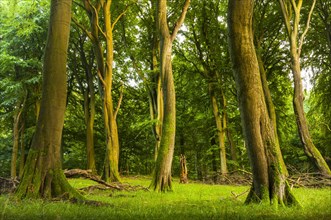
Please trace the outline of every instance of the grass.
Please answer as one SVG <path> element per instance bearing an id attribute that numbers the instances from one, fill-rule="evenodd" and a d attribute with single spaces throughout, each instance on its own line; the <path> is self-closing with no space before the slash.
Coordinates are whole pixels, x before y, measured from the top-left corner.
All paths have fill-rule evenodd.
<path id="1" fill-rule="evenodd" d="M 268 205 L 244 205 L 243 203 L 247 193 L 236 198 L 233 194 L 238 195 L 248 190 L 247 186 L 232 186 L 210 185 L 196 183 L 192 183 L 185 185 L 179 184 L 176 179 L 174 182 L 174 192 L 170 193 L 161 193 L 141 191 L 130 192 L 118 191 L 114 192 L 106 191 L 96 191 L 85 195 L 88 199 L 107 202 L 110 206 L 98 207 L 94 207 L 85 205 L 73 204 L 66 202 L 47 202 L 40 200 L 32 200 L 16 201 L 7 196 L 0 196 L 0 220 L 19 219 L 109 219 L 246 219 L 327 219 L 331 219 L 331 188 L 316 189 L 302 188 L 294 189 L 294 193 L 302 205 L 302 208 L 296 207 L 274 209 Z M 141 185 L 147 187 L 150 182 L 149 177 L 141 177 L 137 178 L 123 178 L 123 181 L 135 185 Z M 95 184 L 91 180 L 73 179 L 69 181 L 74 187 L 79 188 Z"/>

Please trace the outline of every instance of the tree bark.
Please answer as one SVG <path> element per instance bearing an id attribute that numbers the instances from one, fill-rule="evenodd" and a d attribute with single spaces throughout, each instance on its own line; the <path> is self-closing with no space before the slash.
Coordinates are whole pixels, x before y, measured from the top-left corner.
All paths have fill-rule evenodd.
<path id="1" fill-rule="evenodd" d="M 175 140 L 176 118 L 176 109 L 175 104 L 176 104 L 174 80 L 173 76 L 171 56 L 172 52 L 172 45 L 180 27 L 184 21 L 186 13 L 190 4 L 190 0 L 186 0 L 180 17 L 176 23 L 171 34 L 168 27 L 167 14 L 167 0 L 158 0 L 157 5 L 157 10 L 158 28 L 160 36 L 160 65 L 161 83 L 163 94 L 163 112 L 162 133 L 160 147 L 156 161 L 153 177 L 150 187 L 157 191 L 172 191 L 171 170 Z"/>
<path id="2" fill-rule="evenodd" d="M 226 121 L 224 111 L 222 114 L 219 110 L 219 109 L 215 92 L 215 89 L 213 83 L 209 83 L 209 90 L 211 101 L 214 116 L 216 124 L 217 132 L 218 143 L 220 151 L 220 171 L 221 175 L 226 175 L 228 172 L 226 160 L 225 136 L 225 126 Z"/>
<path id="3" fill-rule="evenodd" d="M 84 45 L 84 41 L 80 35 L 79 39 L 79 43 L 76 47 L 80 54 L 81 62 L 84 69 L 86 82 L 87 84 L 87 89 L 83 84 L 82 80 L 80 76 L 76 74 L 77 80 L 79 84 L 81 91 L 84 96 L 84 104 L 83 106 L 85 119 L 86 131 L 86 142 L 87 164 L 87 169 L 92 171 L 93 174 L 97 174 L 95 159 L 94 144 L 94 132 L 95 110 L 95 93 L 94 78 L 92 72 L 93 65 L 92 60 L 95 56 L 91 56 L 91 62 L 88 61 L 85 51 Z"/>
<path id="4" fill-rule="evenodd" d="M 180 183 L 182 183 L 184 184 L 188 183 L 188 172 L 186 163 L 186 159 L 185 155 L 181 154 L 180 159 Z"/>
<path id="5" fill-rule="evenodd" d="M 23 120 L 20 132 L 20 153 L 21 151 L 20 155 L 19 172 L 19 179 L 21 179 L 23 174 L 25 162 L 25 148 L 24 137 L 25 127 L 25 123 Z"/>
<path id="6" fill-rule="evenodd" d="M 66 66 L 67 52 L 70 28 L 71 12 L 71 0 L 52 0 L 48 35 L 44 58 L 41 109 L 36 130 L 24 169 L 23 177 L 15 194 L 21 198 L 42 198 L 63 197 L 70 198 L 74 197 L 80 200 L 85 200 L 74 188 L 72 188 L 66 179 L 62 170 L 60 150 L 61 146 L 61 140 L 66 102 Z"/>
<path id="7" fill-rule="evenodd" d="M 17 161 L 19 145 L 20 129 L 19 130 L 20 124 L 22 111 L 21 102 L 18 102 L 17 106 L 16 107 L 17 110 L 14 116 L 13 129 L 13 145 L 11 161 L 11 177 L 12 179 L 16 179 L 17 177 Z"/>
<path id="8" fill-rule="evenodd" d="M 288 36 L 290 44 L 291 67 L 294 83 L 293 106 L 300 139 L 303 146 L 306 154 L 322 174 L 331 176 L 331 171 L 326 162 L 319 151 L 315 146 L 310 135 L 306 118 L 303 105 L 304 98 L 301 74 L 300 57 L 302 49 L 304 39 L 308 31 L 312 11 L 313 11 L 316 1 L 314 0 L 310 10 L 305 28 L 300 37 L 299 34 L 300 13 L 303 1 L 301 0 L 297 2 L 293 1 L 290 3 L 283 0 L 279 0 L 281 7 L 283 15 L 284 21 Z M 294 12 L 293 21 L 292 18 L 292 12 Z"/>
<path id="9" fill-rule="evenodd" d="M 277 119 L 276 114 L 275 107 L 273 103 L 270 90 L 268 85 L 266 71 L 264 67 L 264 64 L 262 60 L 261 56 L 258 52 L 257 54 L 257 58 L 260 72 L 261 81 L 264 95 L 269 117 L 273 127 L 275 136 L 275 143 L 277 146 L 276 150 L 280 150 L 280 146 L 279 141 L 277 130 Z M 286 175 L 288 177 L 288 173 L 287 168 L 283 160 L 281 160 L 281 165 L 283 170 Z M 259 48 L 261 47 L 257 46 L 257 50 L 261 49 Z M 282 152 L 278 152 L 279 155 Z"/>
<path id="10" fill-rule="evenodd" d="M 291 192 L 281 165 L 283 159 L 275 140 L 275 131 L 269 117 L 262 86 L 258 64 L 253 41 L 252 21 L 254 0 L 236 1 L 229 0 L 228 11 L 229 43 L 234 72 L 237 88 L 237 93 L 239 104 L 244 135 L 252 169 L 253 179 L 251 190 L 246 200 L 246 203 L 257 202 L 263 202 L 270 203 L 276 206 L 280 205 L 297 203 L 297 201 Z"/>
<path id="11" fill-rule="evenodd" d="M 112 17 L 111 8 L 112 2 L 111 0 L 97 1 L 93 4 L 87 0 L 83 0 L 84 6 L 90 20 L 90 31 L 88 31 L 80 24 L 74 20 L 77 25 L 82 29 L 83 29 L 92 42 L 97 64 L 99 80 L 101 81 L 103 104 L 103 115 L 105 128 L 106 142 L 106 153 L 104 162 L 103 179 L 107 182 L 120 182 L 120 177 L 118 169 L 119 155 L 119 143 L 117 123 L 116 120 L 118 109 L 120 106 L 119 104 L 115 110 L 114 106 L 112 93 L 113 75 L 113 62 L 114 58 L 113 43 L 113 28 L 120 17 L 124 15 L 124 12 L 112 22 Z M 103 23 L 103 29 L 100 27 L 99 12 L 102 11 Z M 101 35 L 105 40 L 104 45 L 100 39 Z"/>

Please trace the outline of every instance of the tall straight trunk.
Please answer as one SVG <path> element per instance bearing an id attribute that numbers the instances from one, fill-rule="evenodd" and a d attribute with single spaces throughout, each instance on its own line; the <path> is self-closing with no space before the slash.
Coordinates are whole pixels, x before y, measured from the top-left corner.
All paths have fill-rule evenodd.
<path id="1" fill-rule="evenodd" d="M 176 122 L 175 91 L 171 57 L 172 53 L 172 45 L 180 27 L 184 21 L 185 17 L 190 1 L 191 0 L 186 0 L 181 15 L 176 24 L 171 34 L 168 27 L 167 14 L 167 0 L 158 0 L 157 5 L 157 14 L 158 28 L 160 36 L 160 66 L 161 82 L 163 94 L 163 112 L 162 133 L 160 147 L 156 161 L 153 177 L 150 187 L 157 191 L 165 191 L 172 190 L 171 171 L 172 162 L 174 150 Z"/>
<path id="2" fill-rule="evenodd" d="M 237 150 L 235 142 L 234 144 L 232 133 L 229 127 L 226 130 L 226 134 L 227 138 L 230 148 L 231 160 L 237 162 L 238 158 L 237 157 Z"/>
<path id="3" fill-rule="evenodd" d="M 220 171 L 221 175 L 225 175 L 228 173 L 226 159 L 225 137 L 225 133 L 224 120 L 225 115 L 219 111 L 219 109 L 214 86 L 212 83 L 209 83 L 209 90 L 212 106 L 214 116 L 216 124 L 217 132 L 217 136 L 220 153 Z"/>
<path id="4" fill-rule="evenodd" d="M 74 197 L 80 200 L 85 200 L 67 181 L 62 170 L 60 150 L 61 148 L 61 140 L 66 102 L 66 69 L 67 51 L 69 38 L 71 14 L 71 0 L 51 0 L 51 6 L 50 21 L 43 65 L 43 79 L 41 109 L 36 130 L 27 159 L 22 179 L 16 192 L 16 195 L 21 198 L 51 198 L 60 196 L 69 198 Z"/>
<path id="5" fill-rule="evenodd" d="M 21 151 L 20 155 L 19 172 L 19 178 L 21 179 L 23 174 L 25 162 L 25 143 L 24 139 L 25 127 L 25 123 L 26 122 L 22 121 L 22 124 L 20 132 L 20 153 Z"/>
<path id="6" fill-rule="evenodd" d="M 92 78 L 89 78 L 93 75 L 89 75 L 88 82 L 88 87 L 86 92 L 85 90 L 84 105 L 85 118 L 86 130 L 86 139 L 87 161 L 87 169 L 91 170 L 93 172 L 92 173 L 96 174 L 97 172 L 95 160 L 94 143 L 94 131 L 95 109 L 95 103 L 94 86 Z"/>
<path id="7" fill-rule="evenodd" d="M 302 49 L 304 39 L 308 31 L 311 17 L 316 1 L 314 0 L 310 9 L 305 27 L 301 35 L 299 34 L 300 16 L 300 12 L 303 4 L 303 0 L 295 1 L 288 2 L 283 0 L 279 0 L 283 15 L 284 21 L 288 36 L 290 44 L 291 67 L 294 83 L 293 106 L 300 139 L 303 146 L 306 154 L 318 169 L 323 174 L 331 176 L 331 171 L 326 162 L 319 151 L 315 146 L 310 135 L 307 122 L 305 115 L 303 104 L 304 96 L 303 91 L 301 71 L 300 62 L 300 57 Z M 294 14 L 292 17 L 292 11 Z"/>
<path id="8" fill-rule="evenodd" d="M 16 179 L 17 175 L 17 161 L 19 145 L 19 141 L 20 133 L 19 129 L 20 123 L 21 113 L 22 115 L 21 103 L 19 102 L 18 106 L 16 106 L 18 109 L 14 116 L 13 129 L 13 145 L 11 161 L 11 177 L 12 179 Z"/>
<path id="9" fill-rule="evenodd" d="M 241 116 L 242 125 L 253 174 L 253 181 L 251 189 L 245 203 L 256 202 L 264 202 L 276 205 L 274 206 L 287 204 L 298 203 L 289 188 L 284 171 L 281 164 L 283 159 L 275 139 L 274 129 L 269 117 L 261 81 L 258 63 L 253 42 L 253 38 L 252 21 L 254 4 L 254 0 L 238 1 L 229 0 L 228 11 L 229 43 L 234 72 L 237 88 L 237 93 Z"/>
<path id="10" fill-rule="evenodd" d="M 81 38 L 79 42 L 79 47 L 78 49 L 80 53 L 81 61 L 85 71 L 85 76 L 87 84 L 87 88 L 85 89 L 81 81 L 80 84 L 81 90 L 84 95 L 84 111 L 86 130 L 86 142 L 87 164 L 87 169 L 92 171 L 95 175 L 97 172 L 95 159 L 94 142 L 94 132 L 95 110 L 95 89 L 92 72 L 93 64 L 88 62 L 84 49 L 84 42 Z"/>
<path id="11" fill-rule="evenodd" d="M 152 86 L 150 90 L 150 109 L 151 119 L 157 121 L 153 126 L 153 133 L 155 138 L 155 142 L 154 159 L 156 161 L 158 153 L 160 146 L 162 134 L 163 110 L 163 94 L 161 80 L 161 75 L 158 66 L 158 60 L 157 55 L 159 51 L 159 41 L 157 25 L 156 5 L 154 0 L 150 0 L 151 3 L 155 21 L 154 22 L 154 27 L 150 34 L 151 42 L 151 67 L 152 74 L 151 78 Z"/>

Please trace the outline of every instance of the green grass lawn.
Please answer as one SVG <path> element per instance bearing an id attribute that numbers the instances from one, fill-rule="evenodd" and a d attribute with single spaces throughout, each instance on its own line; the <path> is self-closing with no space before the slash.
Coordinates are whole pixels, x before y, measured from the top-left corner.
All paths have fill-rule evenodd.
<path id="1" fill-rule="evenodd" d="M 6 196 L 0 196 L 0 220 L 15 219 L 78 219 L 82 220 L 89 219 L 167 219 L 173 220 L 180 219 L 292 219 L 306 219 L 331 220 L 331 188 L 316 189 L 304 188 L 294 189 L 294 193 L 303 207 L 281 208 L 275 210 L 268 205 L 243 205 L 247 193 L 238 197 L 234 197 L 249 190 L 247 186 L 234 186 L 208 185 L 199 183 L 179 184 L 175 178 L 174 183 L 174 192 L 168 193 L 161 193 L 149 192 L 141 190 L 132 192 L 120 191 L 106 191 L 98 190 L 85 195 L 88 199 L 109 203 L 108 206 L 95 207 L 85 205 L 73 204 L 66 202 L 51 202 L 27 200 L 21 201 L 16 201 Z M 147 187 L 150 182 L 149 177 L 122 178 L 124 182 L 134 185 L 141 185 Z M 80 179 L 71 179 L 70 182 L 76 189 L 95 184 L 92 181 Z"/>

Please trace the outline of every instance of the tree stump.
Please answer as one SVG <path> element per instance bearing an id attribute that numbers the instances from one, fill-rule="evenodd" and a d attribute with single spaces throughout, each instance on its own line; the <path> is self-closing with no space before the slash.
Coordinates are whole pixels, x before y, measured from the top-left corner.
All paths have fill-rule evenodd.
<path id="1" fill-rule="evenodd" d="M 188 173 L 187 169 L 186 160 L 185 156 L 181 154 L 180 159 L 180 183 L 186 184 L 187 182 L 188 184 Z"/>

